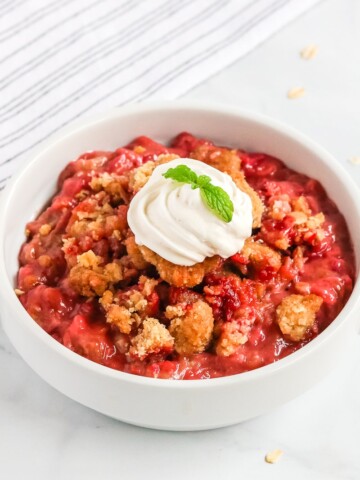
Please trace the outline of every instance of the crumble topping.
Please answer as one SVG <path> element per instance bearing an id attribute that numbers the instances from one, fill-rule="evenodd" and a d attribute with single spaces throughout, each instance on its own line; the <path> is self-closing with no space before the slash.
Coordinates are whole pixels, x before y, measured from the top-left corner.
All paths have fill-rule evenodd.
<path id="1" fill-rule="evenodd" d="M 309 329 L 314 325 L 316 314 L 319 310 L 323 302 L 322 298 L 314 294 L 306 295 L 299 295 L 293 294 L 284 298 L 276 310 L 276 317 L 280 328 L 284 336 L 292 340 L 297 342 L 302 340 Z"/>
<path id="2" fill-rule="evenodd" d="M 220 336 L 216 344 L 216 354 L 220 356 L 228 357 L 236 352 L 239 346 L 245 344 L 248 340 L 247 335 L 241 332 L 241 327 L 238 322 L 232 321 L 233 322 L 228 322 L 223 325 Z"/>
<path id="3" fill-rule="evenodd" d="M 235 264 L 243 274 L 247 274 L 250 266 L 255 272 L 261 272 L 266 269 L 273 274 L 279 271 L 282 264 L 281 254 L 265 244 L 261 241 L 256 241 L 252 236 L 250 239 L 246 240 L 243 249 L 233 257 Z"/>
<path id="4" fill-rule="evenodd" d="M 167 163 L 175 159 L 179 158 L 179 156 L 174 154 L 163 154 L 158 157 L 156 161 L 149 161 L 137 168 L 134 172 L 130 174 L 129 185 L 133 192 L 137 192 L 146 184 L 157 165 Z"/>
<path id="5" fill-rule="evenodd" d="M 88 198 L 81 202 L 74 210 L 68 225 L 67 230 L 68 236 L 77 239 L 81 238 L 85 235 L 96 241 L 100 240 L 102 238 L 114 235 L 118 240 L 121 236 L 121 230 L 123 226 L 122 222 L 117 213 L 117 210 L 111 206 L 103 192 L 101 192 L 93 198 Z"/>
<path id="6" fill-rule="evenodd" d="M 165 315 L 167 318 L 171 318 L 169 329 L 170 334 L 174 337 L 175 347 L 176 352 L 182 355 L 190 355 L 203 352 L 208 345 L 211 339 L 213 329 L 214 321 L 212 310 L 208 304 L 200 300 L 189 306 L 185 311 L 179 306 L 175 307 L 181 315 L 174 318 L 175 309 L 167 307 Z"/>
<path id="7" fill-rule="evenodd" d="M 166 260 L 145 246 L 135 247 L 133 238 L 127 244 L 129 254 L 140 268 L 145 268 L 147 262 L 155 266 L 161 278 L 172 285 L 179 286 L 193 287 L 201 283 L 205 275 L 219 266 L 221 259 L 217 256 L 206 259 L 202 262 L 189 267 L 176 265 Z M 224 149 L 212 148 L 207 145 L 197 148 L 190 157 L 206 163 L 223 172 L 229 174 L 240 189 L 249 195 L 253 206 L 253 227 L 260 227 L 261 217 L 264 207 L 257 193 L 248 185 L 243 174 L 240 169 L 240 159 L 236 152 Z M 149 162 L 138 168 L 130 176 L 129 184 L 135 193 L 140 190 L 147 182 L 156 166 L 171 161 L 179 156 L 171 154 L 167 154 L 158 156 L 157 161 Z M 141 253 L 143 258 L 138 254 Z"/>
<path id="8" fill-rule="evenodd" d="M 261 228 L 261 232 L 264 237 L 269 243 L 273 243 L 275 247 L 281 250 L 286 250 L 293 245 L 309 242 L 321 242 L 327 235 L 323 227 L 326 218 L 322 212 L 313 215 L 308 203 L 305 197 L 301 196 L 291 199 L 289 195 L 285 194 L 273 195 L 270 200 L 266 213 L 265 219 L 271 219 L 276 220 L 280 226 L 281 222 L 289 227 L 283 229 L 283 234 L 281 229 L 273 240 L 269 235 L 267 228 L 268 221 L 264 221 Z"/>
<path id="9" fill-rule="evenodd" d="M 130 333 L 134 324 L 137 328 L 141 324 L 142 318 L 148 303 L 144 296 L 139 291 L 133 290 L 128 291 L 125 297 L 121 299 L 114 297 L 113 293 L 109 290 L 106 290 L 99 301 L 106 313 L 106 321 L 110 324 L 115 325 L 121 333 L 128 334 Z"/>
<path id="10" fill-rule="evenodd" d="M 165 281 L 172 285 L 179 287 L 183 286 L 188 288 L 193 287 L 201 283 L 205 275 L 209 272 L 216 269 L 220 265 L 221 261 L 220 257 L 216 256 L 207 258 L 202 262 L 189 267 L 176 265 L 166 260 L 145 246 L 139 246 L 139 249 L 144 259 L 148 262 L 155 266 L 161 278 Z"/>
<path id="11" fill-rule="evenodd" d="M 146 261 L 141 251 L 139 246 L 136 244 L 134 235 L 133 234 L 129 234 L 129 235 L 124 241 L 127 251 L 127 253 L 131 262 L 136 269 L 141 270 L 145 269 L 149 266 L 149 262 Z"/>
<path id="12" fill-rule="evenodd" d="M 59 180 L 59 191 L 48 208 L 26 227 L 27 239 L 19 254 L 20 266 L 16 295 L 38 324 L 67 347 L 96 362 L 130 373 L 161 378 L 204 378 L 224 376 L 257 368 L 295 351 L 324 329 L 343 307 L 352 289 L 353 271 L 352 247 L 343 217 L 317 181 L 289 169 L 280 161 L 267 155 L 216 147 L 207 141 L 182 133 L 168 149 L 155 144 L 154 151 L 148 149 L 149 139 L 139 139 L 132 145 L 110 152 L 89 152 L 67 166 Z M 242 250 L 229 258 L 212 257 L 190 267 L 176 266 L 145 247 L 138 246 L 127 222 L 129 202 L 145 184 L 156 166 L 174 158 L 191 158 L 204 162 L 228 174 L 251 199 L 254 219 L 252 237 L 246 241 Z"/>
<path id="13" fill-rule="evenodd" d="M 147 356 L 161 353 L 162 352 L 169 352 L 173 349 L 174 339 L 164 325 L 159 322 L 156 318 L 146 318 L 143 323 L 140 331 L 131 341 L 131 346 L 128 353 L 133 357 L 136 357 L 143 361 Z"/>
<path id="14" fill-rule="evenodd" d="M 141 276 L 137 287 L 131 288 L 127 290 L 120 295 L 115 295 L 109 290 L 105 291 L 99 301 L 105 311 L 106 319 L 108 323 L 116 326 L 122 334 L 130 334 L 134 328 L 138 328 L 148 314 L 148 309 L 149 303 L 147 299 L 154 293 L 155 289 L 160 281 L 142 276 Z"/>
<path id="15" fill-rule="evenodd" d="M 98 192 L 103 191 L 107 193 L 114 202 L 118 202 L 122 201 L 128 205 L 130 199 L 129 195 L 127 191 L 128 184 L 128 180 L 126 176 L 111 175 L 107 172 L 105 172 L 93 177 L 89 185 L 94 192 Z"/>
<path id="16" fill-rule="evenodd" d="M 112 285 L 123 279 L 123 271 L 121 266 L 118 261 L 116 261 L 109 263 L 104 266 L 99 266 L 102 262 L 102 258 L 94 254 L 92 250 L 89 251 L 77 256 L 77 265 L 72 267 L 69 273 L 69 282 L 73 289 L 79 294 L 87 297 L 100 296 Z"/>
<path id="17" fill-rule="evenodd" d="M 40 227 L 39 231 L 40 235 L 45 236 L 46 236 L 51 232 L 52 228 L 53 227 L 49 224 L 44 224 Z"/>

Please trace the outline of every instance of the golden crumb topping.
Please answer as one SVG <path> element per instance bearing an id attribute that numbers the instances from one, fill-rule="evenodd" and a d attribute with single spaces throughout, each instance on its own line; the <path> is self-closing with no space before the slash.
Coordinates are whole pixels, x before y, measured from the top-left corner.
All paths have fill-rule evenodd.
<path id="1" fill-rule="evenodd" d="M 77 264 L 69 270 L 69 283 L 74 290 L 81 295 L 89 297 L 100 296 L 112 285 L 123 279 L 123 271 L 121 266 L 118 261 L 116 261 L 109 263 L 104 266 L 100 266 L 102 258 L 94 254 L 92 250 L 89 251 L 77 256 Z"/>
<path id="2" fill-rule="evenodd" d="M 185 266 L 176 265 L 166 260 L 145 246 L 140 246 L 139 249 L 145 260 L 155 266 L 161 278 L 170 284 L 179 287 L 184 286 L 190 288 L 195 286 L 201 283 L 205 275 L 219 266 L 221 262 L 220 257 L 216 256 L 207 258 L 202 262 L 189 267 Z"/>
<path id="3" fill-rule="evenodd" d="M 231 322 L 226 322 L 222 327 L 220 336 L 217 341 L 215 350 L 217 355 L 226 357 L 231 355 L 236 352 L 239 346 L 245 344 L 248 340 L 248 336 L 240 331 L 240 327 L 238 322 L 233 321 Z"/>
<path id="4" fill-rule="evenodd" d="M 128 204 L 130 199 L 127 190 L 128 184 L 128 180 L 126 176 L 120 176 L 104 172 L 96 176 L 93 177 L 89 185 L 94 192 L 98 192 L 103 191 L 107 193 L 110 197 L 112 201 L 117 202 L 123 201 L 126 204 Z"/>
<path id="5" fill-rule="evenodd" d="M 149 278 L 145 276 L 141 276 L 139 280 L 140 289 L 135 288 L 131 288 L 125 292 L 120 296 L 116 296 L 110 290 L 105 291 L 99 301 L 105 311 L 106 319 L 107 322 L 117 327 L 121 333 L 128 334 L 135 328 L 139 327 L 148 313 L 148 301 L 147 299 L 154 291 L 159 282 L 158 280 Z"/>
<path id="6" fill-rule="evenodd" d="M 155 318 L 145 318 L 140 331 L 131 341 L 131 346 L 129 350 L 129 354 L 134 357 L 139 358 L 141 361 L 150 355 L 157 354 L 163 351 L 171 351 L 174 344 L 174 339 L 164 325 L 162 324 Z"/>
<path id="7" fill-rule="evenodd" d="M 51 232 L 52 228 L 53 227 L 49 224 L 44 224 L 40 227 L 39 231 L 40 235 L 45 236 L 46 236 Z"/>
<path id="8" fill-rule="evenodd" d="M 166 313 L 167 318 L 172 318 L 169 328 L 169 331 L 175 340 L 175 349 L 179 354 L 186 355 L 203 352 L 210 342 L 212 335 L 214 324 L 214 320 L 211 307 L 203 301 L 199 300 L 192 305 L 185 312 L 177 307 L 178 311 L 182 316 L 174 317 L 175 309 L 167 306 Z"/>
<path id="9" fill-rule="evenodd" d="M 282 220 L 287 216 L 291 217 L 294 221 L 294 227 L 295 234 L 294 243 L 299 244 L 315 235 L 317 240 L 323 240 L 325 233 L 322 227 L 325 220 L 325 215 L 321 212 L 313 215 L 305 197 L 301 196 L 292 199 L 286 194 L 285 194 L 272 197 L 268 210 L 267 208 L 267 215 L 275 220 Z M 275 246 L 281 250 L 286 250 L 290 247 L 289 239 L 284 236 L 275 241 Z"/>
<path id="10" fill-rule="evenodd" d="M 136 169 L 130 174 L 129 185 L 130 188 L 134 193 L 138 191 L 146 184 L 154 170 L 158 165 L 162 164 L 167 163 L 179 157 L 178 155 L 172 154 L 163 154 L 158 157 L 156 161 L 149 161 L 145 163 L 141 166 Z"/>
<path id="11" fill-rule="evenodd" d="M 322 298 L 314 294 L 304 295 L 299 295 L 293 294 L 284 298 L 276 310 L 276 319 L 283 335 L 293 341 L 300 341 L 305 338 L 306 334 L 310 328 L 314 325 L 316 314 L 319 310 L 323 302 Z"/>

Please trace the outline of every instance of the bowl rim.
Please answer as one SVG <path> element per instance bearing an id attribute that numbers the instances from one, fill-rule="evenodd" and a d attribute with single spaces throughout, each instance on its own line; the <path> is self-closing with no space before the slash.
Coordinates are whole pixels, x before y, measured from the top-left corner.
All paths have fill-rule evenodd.
<path id="1" fill-rule="evenodd" d="M 66 126 L 48 138 L 29 153 L 30 162 L 10 180 L 1 195 L 0 210 L 0 271 L 6 272 L 4 253 L 4 240 L 6 212 L 11 201 L 17 192 L 17 184 L 47 151 L 55 147 L 57 143 L 91 127 L 118 118 L 124 118 L 128 115 L 147 113 L 154 111 L 176 112 L 180 110 L 229 115 L 271 128 L 279 134 L 305 146 L 323 160 L 327 167 L 335 173 L 339 179 L 347 188 L 353 201 L 355 210 L 360 221 L 360 207 L 354 200 L 360 191 L 350 175 L 329 152 L 298 130 L 268 116 L 245 109 L 227 105 L 223 103 L 176 100 L 172 101 L 147 102 L 120 107 L 82 118 Z M 16 321 L 20 321 L 30 335 L 34 335 L 49 348 L 69 362 L 74 362 L 78 367 L 109 378 L 133 384 L 158 388 L 177 389 L 205 389 L 231 386 L 236 383 L 242 384 L 269 376 L 287 368 L 316 350 L 342 327 L 346 318 L 360 303 L 360 284 L 358 270 L 353 290 L 347 302 L 340 313 L 326 329 L 310 342 L 295 352 L 275 362 L 250 371 L 228 376 L 206 379 L 182 380 L 162 379 L 135 375 L 110 368 L 87 359 L 63 346 L 37 324 L 22 306 L 15 293 L 11 280 L 5 272 L 5 279 L 0 292 L 4 302 L 16 313 Z M 359 264 L 360 251 L 356 256 Z M 353 246 L 356 254 L 356 245 Z"/>

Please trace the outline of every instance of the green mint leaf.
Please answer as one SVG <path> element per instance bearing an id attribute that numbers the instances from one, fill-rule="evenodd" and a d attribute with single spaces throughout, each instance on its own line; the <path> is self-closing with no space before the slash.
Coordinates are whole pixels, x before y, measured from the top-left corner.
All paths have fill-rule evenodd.
<path id="1" fill-rule="evenodd" d="M 201 190 L 201 195 L 203 199 L 210 209 L 214 212 L 223 220 L 228 224 L 232 219 L 234 210 L 234 206 L 228 194 L 221 187 L 215 186 L 211 184 L 206 184 Z"/>
<path id="2" fill-rule="evenodd" d="M 202 188 L 211 182 L 211 178 L 205 175 L 200 175 L 197 180 L 197 184 L 198 184 L 200 188 Z"/>
<path id="3" fill-rule="evenodd" d="M 168 179 L 169 178 L 182 183 L 193 184 L 197 187 L 197 174 L 188 167 L 185 165 L 179 165 L 174 168 L 171 168 L 164 173 L 163 176 Z"/>
<path id="4" fill-rule="evenodd" d="M 228 194 L 222 188 L 211 184 L 211 177 L 204 175 L 197 176 L 195 172 L 185 165 L 179 165 L 168 170 L 162 175 L 167 179 L 171 179 L 181 183 L 190 184 L 192 189 L 200 188 L 201 196 L 205 204 L 212 210 L 214 214 L 227 223 L 229 223 L 232 219 L 234 210 L 234 206 Z"/>

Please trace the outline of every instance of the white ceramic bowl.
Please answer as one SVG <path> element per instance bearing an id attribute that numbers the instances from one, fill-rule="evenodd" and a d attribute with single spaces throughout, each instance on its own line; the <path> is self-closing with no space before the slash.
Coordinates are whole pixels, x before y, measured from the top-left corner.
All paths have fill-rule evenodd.
<path id="1" fill-rule="evenodd" d="M 73 125 L 45 143 L 23 170 L 10 184 L 3 195 L 0 216 L 1 315 L 4 329 L 13 344 L 25 361 L 48 383 L 69 397 L 93 409 L 120 420 L 142 426 L 161 429 L 184 430 L 210 429 L 237 423 L 266 412 L 298 395 L 316 383 L 337 364 L 358 327 L 356 313 L 359 302 L 359 281 L 342 312 L 328 328 L 310 343 L 295 353 L 275 363 L 247 373 L 217 379 L 185 381 L 162 380 L 141 377 L 119 372 L 92 362 L 68 350 L 43 331 L 24 310 L 13 291 L 18 264 L 18 251 L 24 239 L 24 225 L 36 216 L 54 193 L 57 176 L 67 163 L 86 150 L 101 149 L 114 149 L 125 144 L 136 136 L 143 134 L 164 142 L 183 130 L 209 138 L 219 144 L 266 152 L 282 159 L 292 168 L 320 180 L 345 217 L 356 249 L 357 271 L 359 266 L 360 225 L 359 194 L 351 180 L 332 156 L 310 140 L 297 132 L 268 118 L 228 107 L 198 105 L 174 102 L 170 104 L 137 105 L 112 111 L 105 115 Z"/>

